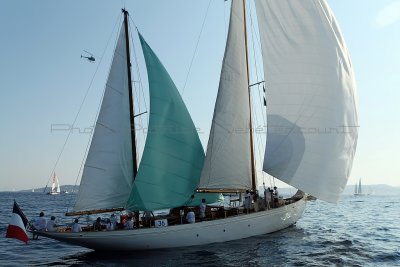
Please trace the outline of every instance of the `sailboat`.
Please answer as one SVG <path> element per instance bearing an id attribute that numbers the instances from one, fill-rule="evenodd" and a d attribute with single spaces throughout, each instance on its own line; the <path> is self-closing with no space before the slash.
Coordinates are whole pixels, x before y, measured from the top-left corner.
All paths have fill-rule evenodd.
<path id="1" fill-rule="evenodd" d="M 47 193 L 50 195 L 57 195 L 61 193 L 59 181 L 57 176 L 54 172 L 52 179 L 52 186 L 50 192 Z"/>
<path id="2" fill-rule="evenodd" d="M 362 192 L 361 179 L 360 177 L 358 184 L 356 182 L 355 187 L 355 191 L 354 196 L 362 196 L 365 194 Z"/>
<path id="3" fill-rule="evenodd" d="M 141 250 L 193 246 L 235 240 L 275 232 L 295 224 L 306 208 L 305 192 L 329 202 L 336 202 L 348 179 L 356 147 L 357 123 L 356 85 L 349 55 L 341 33 L 331 10 L 325 1 L 288 1 L 259 1 L 255 0 L 261 40 L 266 85 L 268 128 L 263 170 L 271 175 L 299 189 L 296 195 L 277 208 L 246 212 L 240 207 L 213 207 L 216 216 L 200 222 L 192 223 L 172 222 L 171 215 L 155 219 L 154 227 L 139 227 L 132 230 L 71 232 L 67 229 L 57 232 L 34 232 L 39 235 L 97 250 Z M 257 181 L 255 167 L 247 44 L 246 21 L 246 3 L 242 0 L 232 0 L 229 29 L 207 150 L 205 155 L 193 122 L 181 97 L 167 71 L 139 31 L 138 33 L 146 64 L 149 82 L 150 102 L 149 130 L 138 170 L 137 164 L 130 66 L 128 12 L 123 10 L 124 19 L 117 42 L 102 104 L 86 161 L 75 206 L 67 215 L 76 216 L 124 210 L 137 212 L 167 209 L 178 210 L 178 218 L 184 216 L 187 206 L 195 206 L 198 197 L 207 199 L 207 203 L 214 203 L 213 195 L 233 193 L 241 194 L 247 191 L 256 191 Z M 336 126 L 333 133 L 326 132 Z"/>

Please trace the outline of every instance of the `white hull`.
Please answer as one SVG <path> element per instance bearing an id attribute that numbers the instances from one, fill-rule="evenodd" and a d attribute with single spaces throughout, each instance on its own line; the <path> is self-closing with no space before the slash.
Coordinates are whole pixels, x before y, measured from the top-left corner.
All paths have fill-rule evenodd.
<path id="1" fill-rule="evenodd" d="M 273 232 L 286 228 L 294 224 L 300 218 L 304 211 L 306 206 L 305 197 L 295 203 L 278 208 L 265 211 L 258 212 L 209 221 L 200 222 L 192 224 L 175 225 L 162 228 L 144 228 L 131 230 L 104 231 L 100 232 L 62 233 L 39 232 L 36 234 L 65 242 L 98 250 L 142 250 L 193 246 L 241 239 Z"/>

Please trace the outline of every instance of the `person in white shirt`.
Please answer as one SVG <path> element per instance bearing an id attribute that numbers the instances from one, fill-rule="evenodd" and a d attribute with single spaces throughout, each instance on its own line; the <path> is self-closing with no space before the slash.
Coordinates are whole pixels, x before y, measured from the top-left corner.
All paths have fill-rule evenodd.
<path id="1" fill-rule="evenodd" d="M 118 220 L 114 213 L 112 215 L 111 213 L 110 221 L 113 225 L 114 230 L 118 229 Z"/>
<path id="2" fill-rule="evenodd" d="M 116 229 L 110 219 L 107 219 L 106 222 L 106 230 L 108 231 L 112 231 Z"/>
<path id="3" fill-rule="evenodd" d="M 266 203 L 265 204 L 267 209 L 270 209 L 271 207 L 271 198 L 270 187 L 268 187 L 268 188 L 264 190 L 264 195 Z"/>
<path id="4" fill-rule="evenodd" d="M 55 220 L 56 219 L 55 216 L 51 216 L 51 219 L 47 222 L 46 227 L 47 231 L 52 232 L 56 232 L 57 230 L 57 226 Z"/>
<path id="5" fill-rule="evenodd" d="M 200 219 L 203 220 L 205 218 L 206 204 L 206 199 L 203 198 L 201 204 L 199 206 L 200 215 Z"/>
<path id="6" fill-rule="evenodd" d="M 186 220 L 190 223 L 195 223 L 195 212 L 194 214 L 193 210 L 190 209 L 186 216 Z"/>
<path id="7" fill-rule="evenodd" d="M 82 232 L 82 228 L 80 224 L 79 225 L 79 221 L 77 217 L 74 221 L 74 222 L 71 228 L 71 232 L 77 233 L 78 232 Z"/>
<path id="8" fill-rule="evenodd" d="M 47 222 L 46 218 L 44 216 L 44 212 L 40 212 L 39 217 L 33 221 L 33 229 L 37 231 L 44 231 L 46 230 Z M 32 238 L 34 239 L 38 239 L 38 234 L 37 236 L 34 232 Z"/>
<path id="9" fill-rule="evenodd" d="M 35 220 L 34 226 L 36 230 L 41 231 L 45 231 L 46 229 L 47 221 L 45 217 L 44 216 L 44 212 L 40 212 L 39 217 L 37 220 Z"/>

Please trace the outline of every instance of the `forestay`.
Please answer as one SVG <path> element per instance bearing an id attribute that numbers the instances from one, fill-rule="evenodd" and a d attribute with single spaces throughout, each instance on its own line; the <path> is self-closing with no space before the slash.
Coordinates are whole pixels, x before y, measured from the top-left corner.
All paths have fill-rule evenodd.
<path id="1" fill-rule="evenodd" d="M 76 203 L 74 209 L 75 212 L 82 211 L 95 210 L 124 207 L 131 191 L 133 175 L 131 136 L 129 104 L 128 79 L 128 71 L 126 61 L 127 53 L 126 53 L 124 28 L 121 28 L 105 90 L 104 96 L 92 139 L 91 144 L 84 168 Z"/>
<path id="2" fill-rule="evenodd" d="M 256 6 L 262 45 L 265 77 L 267 88 L 266 96 L 267 102 L 268 128 L 267 141 L 263 169 L 268 173 L 318 198 L 331 202 L 336 202 L 345 186 L 350 173 L 357 142 L 358 128 L 356 93 L 356 84 L 349 54 L 340 30 L 331 10 L 324 0 L 303 0 L 299 1 L 287 0 L 256 0 Z"/>
<path id="3" fill-rule="evenodd" d="M 205 163 L 202 172 L 200 182 L 199 189 L 236 189 L 241 190 L 251 188 L 250 134 L 249 135 L 250 115 L 247 73 L 244 25 L 244 16 L 243 3 L 240 1 L 232 1 L 229 29 L 218 92 L 207 149 Z"/>

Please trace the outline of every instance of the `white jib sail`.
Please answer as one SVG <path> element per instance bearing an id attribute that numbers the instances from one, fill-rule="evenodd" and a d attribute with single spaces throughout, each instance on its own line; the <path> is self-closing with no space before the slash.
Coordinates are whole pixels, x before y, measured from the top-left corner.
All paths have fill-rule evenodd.
<path id="1" fill-rule="evenodd" d="M 56 192 L 59 193 L 61 192 L 60 188 L 60 184 L 57 176 L 55 174 L 56 186 Z"/>
<path id="2" fill-rule="evenodd" d="M 56 192 L 56 188 L 57 188 L 55 181 L 53 181 L 52 185 L 51 192 L 54 193 Z"/>
<path id="3" fill-rule="evenodd" d="M 126 58 L 125 37 L 124 29 L 122 25 L 112 64 L 106 86 L 105 92 L 100 111 L 95 128 L 91 144 L 84 168 L 74 211 L 80 211 L 104 209 L 111 208 L 124 207 L 131 191 L 133 174 L 131 135 L 129 104 L 128 79 L 128 74 Z"/>
<path id="4" fill-rule="evenodd" d="M 256 0 L 256 6 L 262 45 L 266 88 L 268 133 L 263 170 L 271 175 L 320 199 L 330 202 L 336 202 L 344 188 L 350 173 L 355 152 L 358 132 L 356 85 L 351 60 L 342 34 L 331 10 L 325 0 L 303 0 L 299 1 L 289 0 Z"/>
<path id="5" fill-rule="evenodd" d="M 204 189 L 247 189 L 251 188 L 251 175 L 250 142 L 249 128 L 250 116 L 247 74 L 246 65 L 244 30 L 244 22 L 243 5 L 242 1 L 232 1 L 230 21 L 229 29 L 218 92 L 207 149 L 205 163 L 202 171 L 199 188 Z"/>

